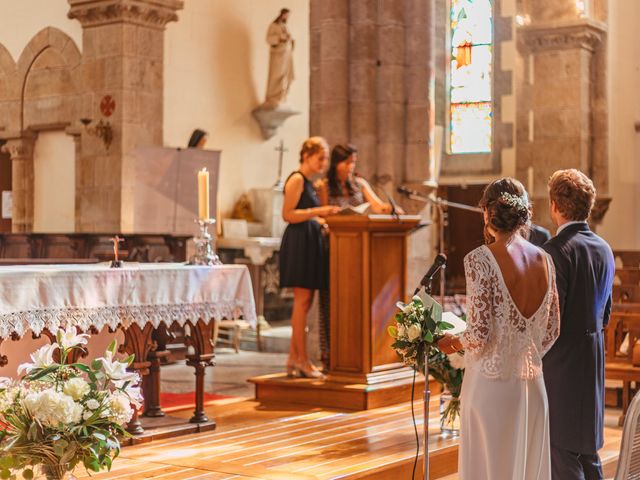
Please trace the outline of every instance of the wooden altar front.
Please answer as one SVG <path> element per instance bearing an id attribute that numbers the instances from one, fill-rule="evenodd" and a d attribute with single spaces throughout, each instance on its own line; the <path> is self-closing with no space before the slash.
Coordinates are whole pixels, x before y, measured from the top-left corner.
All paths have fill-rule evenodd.
<path id="1" fill-rule="evenodd" d="M 316 381 L 308 379 L 288 379 L 283 373 L 250 379 L 256 386 L 256 398 L 261 401 L 287 401 L 327 407 L 338 407 L 352 409 L 370 409 L 410 400 L 414 371 L 403 366 L 391 346 L 392 339 L 386 331 L 397 311 L 396 302 L 407 298 L 407 260 L 408 238 L 412 230 L 418 226 L 420 216 L 401 216 L 397 218 L 386 215 L 353 216 L 339 215 L 328 218 L 330 229 L 330 331 L 330 368 L 326 381 Z M 423 378 L 418 375 L 415 392 L 417 398 L 422 390 Z"/>

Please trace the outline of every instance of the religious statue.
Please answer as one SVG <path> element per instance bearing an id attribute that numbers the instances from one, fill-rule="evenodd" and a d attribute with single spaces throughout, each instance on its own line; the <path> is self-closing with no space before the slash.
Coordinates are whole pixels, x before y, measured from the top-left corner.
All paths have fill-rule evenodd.
<path id="1" fill-rule="evenodd" d="M 267 33 L 267 41 L 270 51 L 270 58 L 266 97 L 265 101 L 251 112 L 260 126 L 264 138 L 269 140 L 288 117 L 301 113 L 286 104 L 287 96 L 294 77 L 293 68 L 293 59 L 294 41 L 287 27 L 287 22 L 290 12 L 287 8 L 283 8 L 278 16 L 269 26 Z"/>
<path id="2" fill-rule="evenodd" d="M 267 33 L 267 41 L 270 47 L 270 54 L 269 71 L 266 98 L 263 108 L 268 109 L 273 109 L 286 102 L 290 86 L 294 78 L 293 65 L 293 59 L 294 41 L 287 27 L 287 22 L 290 12 L 287 8 L 283 8 L 278 16 L 269 26 Z"/>

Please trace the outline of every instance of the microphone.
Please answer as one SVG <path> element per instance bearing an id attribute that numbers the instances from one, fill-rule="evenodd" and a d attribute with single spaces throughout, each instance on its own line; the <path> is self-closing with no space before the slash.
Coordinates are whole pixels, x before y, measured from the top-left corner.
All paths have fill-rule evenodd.
<path id="1" fill-rule="evenodd" d="M 421 280 L 419 286 L 416 290 L 414 294 L 418 294 L 417 293 L 421 287 L 425 287 L 427 293 L 430 293 L 431 285 L 431 281 L 438 271 L 446 265 L 447 259 L 446 255 L 443 253 L 439 253 L 434 260 L 431 266 Z"/>
<path id="2" fill-rule="evenodd" d="M 392 196 L 386 193 L 386 191 L 382 190 L 382 191 L 388 202 L 391 206 L 391 210 L 390 214 L 394 219 L 399 220 L 399 216 L 397 203 L 395 201 Z"/>

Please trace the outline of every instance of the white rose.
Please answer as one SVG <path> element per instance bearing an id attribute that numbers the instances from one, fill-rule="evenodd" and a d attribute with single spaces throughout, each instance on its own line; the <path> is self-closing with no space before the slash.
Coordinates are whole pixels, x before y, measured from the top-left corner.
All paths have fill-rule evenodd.
<path id="1" fill-rule="evenodd" d="M 111 411 L 110 419 L 116 423 L 123 425 L 129 422 L 133 415 L 133 411 L 130 400 L 125 394 L 119 393 L 114 393 L 109 400 L 109 408 Z"/>
<path id="2" fill-rule="evenodd" d="M 402 324 L 398 324 L 397 329 L 397 338 L 403 339 L 406 338 L 407 333 L 406 330 L 405 326 Z"/>
<path id="3" fill-rule="evenodd" d="M 93 412 L 91 411 L 85 411 L 83 414 L 83 420 L 86 421 L 93 415 Z"/>
<path id="4" fill-rule="evenodd" d="M 79 377 L 74 377 L 76 378 L 72 378 L 65 383 L 63 390 L 64 393 L 72 397 L 75 401 L 82 399 L 85 395 L 89 393 L 90 389 L 89 384 L 83 379 Z"/>
<path id="5" fill-rule="evenodd" d="M 8 388 L 0 393 L 0 413 L 3 413 L 10 408 L 13 404 L 18 393 L 19 389 L 14 387 L 12 388 Z"/>
<path id="6" fill-rule="evenodd" d="M 100 407 L 100 403 L 95 399 L 89 399 L 86 404 L 87 408 L 91 410 L 95 410 L 99 408 Z"/>
<path id="7" fill-rule="evenodd" d="M 458 353 L 454 353 L 447 356 L 450 364 L 452 368 L 457 369 L 461 369 L 465 368 L 464 357 L 464 356 Z"/>
<path id="8" fill-rule="evenodd" d="M 407 333 L 408 340 L 412 342 L 420 338 L 422 333 L 420 325 L 417 324 L 413 324 L 408 328 Z"/>

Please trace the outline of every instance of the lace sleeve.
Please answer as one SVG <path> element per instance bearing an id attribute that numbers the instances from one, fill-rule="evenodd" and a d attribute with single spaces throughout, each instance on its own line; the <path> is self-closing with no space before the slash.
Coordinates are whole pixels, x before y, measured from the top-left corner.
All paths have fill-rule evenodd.
<path id="1" fill-rule="evenodd" d="M 541 343 L 541 356 L 544 356 L 552 346 L 558 337 L 560 332 L 560 306 L 558 290 L 556 284 L 556 278 L 553 263 L 549 258 L 549 268 L 553 271 L 550 276 L 551 288 L 551 296 L 549 308 L 548 319 L 544 336 Z"/>
<path id="2" fill-rule="evenodd" d="M 464 258 L 467 295 L 467 326 L 460 339 L 466 353 L 474 356 L 480 354 L 488 342 L 491 332 L 491 305 L 492 287 L 487 263 L 482 261 L 477 252 L 472 252 Z"/>

